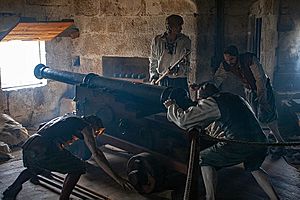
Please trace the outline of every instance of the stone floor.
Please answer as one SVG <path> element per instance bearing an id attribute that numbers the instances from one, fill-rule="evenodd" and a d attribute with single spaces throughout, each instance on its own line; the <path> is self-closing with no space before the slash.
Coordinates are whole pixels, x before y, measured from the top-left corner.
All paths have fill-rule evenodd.
<path id="1" fill-rule="evenodd" d="M 236 166 L 230 167 L 218 171 L 219 178 L 218 187 L 218 199 L 225 200 L 229 199 L 240 200 L 262 200 L 267 198 L 263 191 L 258 186 L 252 176 L 248 173 L 243 171 L 241 164 Z M 100 169 L 91 163 L 91 165 L 89 165 L 87 174 L 83 175 L 80 180 L 79 184 L 89 188 L 113 200 L 164 200 L 171 199 L 171 190 L 158 193 L 146 196 L 141 195 L 134 191 L 125 191 Z M 278 192 L 281 199 L 290 200 L 300 200 L 300 172 L 295 168 L 287 164 L 282 158 L 274 161 L 268 156 L 262 167 L 267 171 L 274 186 Z M 0 194 L 4 191 L 8 185 L 12 183 L 22 169 L 21 151 L 15 151 L 13 154 L 15 158 L 0 165 Z M 28 199 L 32 200 L 49 199 L 58 199 L 58 195 L 40 186 L 28 182 L 24 184 L 23 190 L 19 194 L 17 198 L 21 200 Z M 123 177 L 125 172 L 127 158 L 122 154 L 106 149 L 105 154 L 115 170 L 119 172 Z M 184 187 L 184 178 L 183 181 L 178 183 L 179 190 L 172 193 L 174 194 L 182 192 Z M 203 185 L 199 188 L 203 192 Z M 73 196 L 72 199 L 80 199 Z"/>

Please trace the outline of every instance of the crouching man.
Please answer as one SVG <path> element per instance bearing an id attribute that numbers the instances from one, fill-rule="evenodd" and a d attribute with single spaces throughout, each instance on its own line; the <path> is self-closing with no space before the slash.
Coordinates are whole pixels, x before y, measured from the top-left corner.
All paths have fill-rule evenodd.
<path id="1" fill-rule="evenodd" d="M 23 146 L 23 162 L 26 169 L 22 171 L 15 181 L 3 193 L 3 199 L 15 199 L 17 195 L 22 189 L 22 184 L 32 178 L 36 178 L 37 175 L 45 173 L 45 171 L 50 171 L 62 173 L 67 175 L 64 181 L 59 200 L 68 200 L 72 191 L 79 180 L 80 176 L 86 172 L 86 163 L 65 149 L 66 146 L 71 144 L 75 140 L 82 139 L 92 153 L 92 155 L 98 165 L 119 184 L 125 189 L 132 189 L 132 187 L 128 181 L 124 179 L 114 172 L 102 151 L 96 147 L 96 142 L 95 137 L 101 134 L 104 130 L 101 119 L 93 115 L 84 117 L 82 117 L 71 115 L 63 115 L 65 116 L 58 117 L 46 123 L 33 135 L 27 140 Z"/>
<path id="2" fill-rule="evenodd" d="M 216 87 L 210 83 L 205 83 L 199 86 L 198 97 L 198 105 L 192 106 L 185 110 L 179 107 L 174 100 L 168 100 L 163 103 L 167 109 L 167 118 L 183 129 L 188 130 L 192 128 L 200 127 L 205 130 L 208 135 L 215 137 L 219 137 L 227 139 L 257 142 L 265 142 L 266 138 L 257 120 L 248 103 L 240 96 L 229 93 L 220 93 Z M 216 170 L 225 167 L 243 163 L 246 170 L 250 171 L 259 185 L 272 200 L 279 199 L 273 187 L 269 181 L 266 173 L 262 170 L 261 166 L 266 156 L 267 150 L 264 146 L 254 146 L 232 143 L 218 142 L 213 145 L 205 149 L 200 152 L 200 158 L 199 162 L 201 167 L 201 171 L 206 191 L 206 200 L 212 200 L 216 199 L 216 195 L 217 175 Z"/>

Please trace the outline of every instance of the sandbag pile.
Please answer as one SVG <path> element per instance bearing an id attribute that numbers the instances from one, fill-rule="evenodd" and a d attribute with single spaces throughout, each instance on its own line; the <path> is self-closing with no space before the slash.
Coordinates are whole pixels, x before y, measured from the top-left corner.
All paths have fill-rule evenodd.
<path id="1" fill-rule="evenodd" d="M 11 151 L 9 147 L 14 146 L 21 145 L 29 136 L 27 129 L 24 127 L 18 122 L 13 119 L 13 118 L 6 114 L 1 114 L 0 117 L 0 161 L 3 161 L 8 160 L 13 157 L 10 154 Z"/>

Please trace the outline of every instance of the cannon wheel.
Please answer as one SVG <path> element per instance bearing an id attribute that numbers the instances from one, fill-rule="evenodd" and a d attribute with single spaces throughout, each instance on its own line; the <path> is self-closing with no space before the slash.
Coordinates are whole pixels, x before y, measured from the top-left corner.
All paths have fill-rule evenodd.
<path id="1" fill-rule="evenodd" d="M 159 191 L 162 187 L 165 180 L 165 172 L 166 170 L 159 162 L 154 156 L 149 153 L 144 152 L 133 156 L 128 160 L 127 165 L 127 173 L 129 181 L 135 188 L 139 193 L 144 194 L 148 194 Z"/>

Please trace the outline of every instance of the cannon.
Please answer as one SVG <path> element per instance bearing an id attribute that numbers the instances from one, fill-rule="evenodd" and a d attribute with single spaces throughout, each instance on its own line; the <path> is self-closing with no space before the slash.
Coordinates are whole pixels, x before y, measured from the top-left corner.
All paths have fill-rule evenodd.
<path id="1" fill-rule="evenodd" d="M 42 64 L 35 66 L 34 74 L 39 79 L 45 78 L 69 84 L 74 85 L 75 89 L 76 115 L 87 115 L 94 114 L 101 118 L 106 129 L 105 134 L 100 137 L 99 142 L 102 144 L 110 144 L 136 155 L 129 159 L 127 172 L 129 176 L 139 192 L 144 193 L 150 193 L 154 191 L 164 182 L 163 178 L 166 170 L 175 171 L 186 174 L 186 163 L 188 158 L 189 144 L 182 130 L 166 119 L 166 110 L 161 103 L 168 98 L 176 99 L 177 103 L 183 106 L 189 106 L 192 102 L 189 98 L 187 93 L 184 89 L 158 86 L 142 83 L 138 83 L 100 76 L 92 73 L 86 74 L 76 73 L 52 69 Z M 155 186 L 146 189 L 142 186 L 147 183 L 147 173 L 154 177 L 155 181 Z M 134 173 L 143 171 L 141 173 Z"/>

